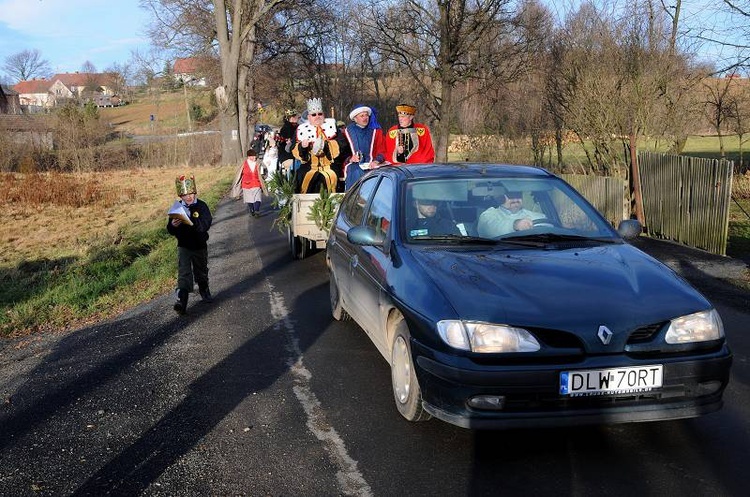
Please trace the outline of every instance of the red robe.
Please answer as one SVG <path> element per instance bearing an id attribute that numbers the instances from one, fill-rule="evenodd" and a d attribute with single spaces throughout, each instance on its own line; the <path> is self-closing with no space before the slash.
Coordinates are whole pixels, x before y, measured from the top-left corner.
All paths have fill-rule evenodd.
<path id="1" fill-rule="evenodd" d="M 415 164 L 416 163 L 434 163 L 435 155 L 430 132 L 428 127 L 423 124 L 418 123 L 414 123 L 412 128 L 408 128 L 400 129 L 398 125 L 392 126 L 388 131 L 385 138 L 386 146 L 386 160 L 394 164 L 399 163 Z M 399 161 L 397 157 L 397 145 L 399 141 L 404 142 L 412 147 L 405 151 L 406 161 Z M 404 130 L 411 130 L 409 133 Z"/>

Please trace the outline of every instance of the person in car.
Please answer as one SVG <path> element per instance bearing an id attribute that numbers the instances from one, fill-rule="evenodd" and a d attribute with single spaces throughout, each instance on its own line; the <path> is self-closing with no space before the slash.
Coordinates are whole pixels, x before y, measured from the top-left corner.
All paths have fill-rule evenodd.
<path id="1" fill-rule="evenodd" d="M 493 238 L 517 231 L 527 230 L 533 227 L 534 220 L 545 218 L 543 214 L 526 209 L 523 206 L 522 192 L 506 192 L 503 195 L 501 204 L 497 207 L 491 207 L 484 211 L 479 217 L 477 228 L 478 235 L 487 238 Z"/>
<path id="2" fill-rule="evenodd" d="M 425 198 L 421 199 L 414 199 L 415 214 L 409 228 L 409 233 L 410 237 L 448 235 L 452 234 L 459 235 L 460 233 L 457 227 L 451 220 L 444 217 L 438 213 L 438 205 L 439 201 Z"/>

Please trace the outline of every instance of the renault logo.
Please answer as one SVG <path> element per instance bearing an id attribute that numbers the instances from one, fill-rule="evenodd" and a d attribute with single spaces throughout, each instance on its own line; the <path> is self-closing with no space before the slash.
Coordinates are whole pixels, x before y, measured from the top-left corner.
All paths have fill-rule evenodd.
<path id="1" fill-rule="evenodd" d="M 597 335 L 601 341 L 604 345 L 608 345 L 612 338 L 613 332 L 609 330 L 605 325 L 601 325 L 598 330 Z"/>

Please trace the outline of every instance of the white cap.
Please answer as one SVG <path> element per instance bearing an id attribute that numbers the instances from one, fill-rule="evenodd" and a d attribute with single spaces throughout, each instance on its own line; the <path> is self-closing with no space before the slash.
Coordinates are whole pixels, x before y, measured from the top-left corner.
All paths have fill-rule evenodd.
<path id="1" fill-rule="evenodd" d="M 349 115 L 350 120 L 354 120 L 355 116 L 363 112 L 367 112 L 369 114 L 367 115 L 372 115 L 372 111 L 370 107 L 366 106 L 361 106 L 352 110 Z"/>

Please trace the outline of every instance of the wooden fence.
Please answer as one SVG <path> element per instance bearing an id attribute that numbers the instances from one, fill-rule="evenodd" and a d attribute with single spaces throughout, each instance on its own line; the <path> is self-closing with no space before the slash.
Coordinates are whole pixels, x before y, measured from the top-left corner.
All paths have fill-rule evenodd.
<path id="1" fill-rule="evenodd" d="M 664 238 L 726 256 L 733 167 L 733 161 L 669 155 L 649 152 L 638 152 L 638 159 L 643 200 L 646 233 L 654 237 Z"/>
<path id="2" fill-rule="evenodd" d="M 733 166 L 732 161 L 670 155 L 647 152 L 638 152 L 638 156 L 645 222 L 644 230 L 649 236 L 671 240 L 721 255 L 726 255 Z M 561 174 L 562 178 L 574 187 L 616 227 L 620 221 L 630 217 L 630 197 L 626 181 L 617 178 L 568 174 Z"/>
<path id="3" fill-rule="evenodd" d="M 622 220 L 629 218 L 629 197 L 627 184 L 622 178 L 569 174 L 561 174 L 560 176 L 584 196 L 613 226 L 617 227 Z"/>

